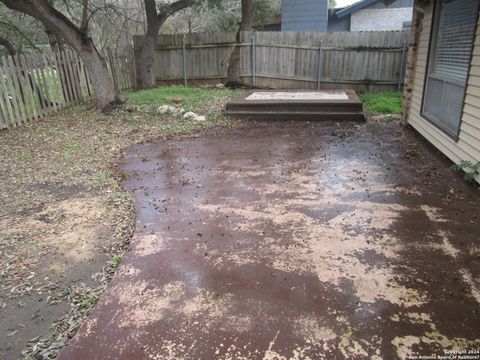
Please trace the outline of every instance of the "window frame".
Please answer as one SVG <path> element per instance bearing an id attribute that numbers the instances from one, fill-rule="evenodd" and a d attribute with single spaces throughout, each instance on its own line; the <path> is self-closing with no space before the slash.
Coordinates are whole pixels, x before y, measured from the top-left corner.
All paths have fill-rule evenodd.
<path id="1" fill-rule="evenodd" d="M 474 38 L 471 46 L 469 60 L 467 75 L 462 97 L 462 109 L 460 115 L 458 129 L 454 135 L 438 122 L 438 120 L 434 119 L 425 112 L 425 105 L 428 80 L 431 75 L 432 62 L 435 55 L 435 49 L 437 42 L 440 18 L 441 4 L 439 3 L 443 0 L 433 0 L 432 18 L 430 28 L 427 58 L 426 61 L 426 69 L 423 86 L 422 95 L 421 111 L 420 115 L 444 134 L 456 142 L 458 142 L 462 124 L 465 105 L 465 100 L 471 71 L 473 54 L 475 48 L 475 44 L 480 17 L 480 5 L 477 11 L 474 32 Z M 444 81 L 446 80 L 440 79 L 438 79 Z"/>

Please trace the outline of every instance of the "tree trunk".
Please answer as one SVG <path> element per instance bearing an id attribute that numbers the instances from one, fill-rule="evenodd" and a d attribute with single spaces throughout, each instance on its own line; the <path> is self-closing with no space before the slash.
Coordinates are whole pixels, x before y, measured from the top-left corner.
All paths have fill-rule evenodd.
<path id="1" fill-rule="evenodd" d="M 163 8 L 162 12 L 158 15 L 155 0 L 144 0 L 147 24 L 147 30 L 142 44 L 139 50 L 139 55 L 137 59 L 137 88 L 142 89 L 151 88 L 156 86 L 156 81 L 154 65 L 155 57 L 155 47 L 158 37 L 159 30 L 165 21 L 173 14 L 178 11 L 185 9 L 193 4 L 193 0 L 179 0 L 169 4 Z"/>
<path id="2" fill-rule="evenodd" d="M 140 48 L 137 60 L 137 88 L 141 89 L 145 89 L 152 88 L 156 86 L 156 80 L 154 68 L 155 54 L 155 45 L 157 41 L 158 36 L 159 26 L 152 27 L 146 34 L 141 47 Z M 155 21 L 158 23 L 158 20 Z"/>
<path id="3" fill-rule="evenodd" d="M 0 0 L 0 1 L 10 8 L 27 14 L 41 21 L 46 28 L 52 30 L 54 34 L 59 34 L 64 42 L 72 49 L 78 53 L 89 73 L 92 84 L 96 93 L 96 107 L 100 110 L 107 111 L 117 104 L 121 102 L 108 71 L 106 64 L 95 47 L 91 38 L 77 27 L 70 20 L 51 5 L 48 0 Z"/>
<path id="4" fill-rule="evenodd" d="M 251 31 L 253 27 L 253 0 L 242 0 L 242 17 L 240 27 L 236 34 L 236 43 L 234 47 L 230 56 L 227 71 L 227 81 L 226 86 L 228 87 L 235 88 L 241 85 L 240 78 L 240 54 L 241 32 L 244 31 Z"/>
<path id="5" fill-rule="evenodd" d="M 116 105 L 121 103 L 119 91 L 114 85 L 113 80 L 108 71 L 107 65 L 104 58 L 100 56 L 91 39 L 87 44 L 83 44 L 81 48 L 77 52 L 82 60 L 89 74 L 90 80 L 94 89 L 97 100 L 97 108 L 104 112 L 108 112 L 113 109 Z"/>

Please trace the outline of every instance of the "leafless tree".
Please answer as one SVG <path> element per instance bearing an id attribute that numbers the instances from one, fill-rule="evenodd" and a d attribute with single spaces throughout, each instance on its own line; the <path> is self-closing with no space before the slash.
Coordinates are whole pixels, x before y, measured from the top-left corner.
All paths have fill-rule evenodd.
<path id="1" fill-rule="evenodd" d="M 139 51 L 137 71 L 137 87 L 143 89 L 155 87 L 155 73 L 153 68 L 154 62 L 155 51 L 154 51 L 158 36 L 159 30 L 166 20 L 173 14 L 184 9 L 189 7 L 193 4 L 194 0 L 178 0 L 169 4 L 162 4 L 158 10 L 155 0 L 144 0 L 146 17 L 147 29 L 141 45 Z"/>
<path id="2" fill-rule="evenodd" d="M 107 111 L 120 102 L 119 95 L 108 72 L 106 64 L 103 58 L 97 49 L 89 33 L 89 21 L 92 15 L 89 10 L 89 0 L 82 0 L 82 12 L 80 22 L 74 23 L 74 18 L 61 12 L 51 3 L 47 0 L 0 0 L 4 4 L 11 9 L 16 10 L 33 17 L 37 19 L 57 37 L 61 39 L 80 56 L 88 71 L 97 96 L 96 105 L 99 110 Z"/>

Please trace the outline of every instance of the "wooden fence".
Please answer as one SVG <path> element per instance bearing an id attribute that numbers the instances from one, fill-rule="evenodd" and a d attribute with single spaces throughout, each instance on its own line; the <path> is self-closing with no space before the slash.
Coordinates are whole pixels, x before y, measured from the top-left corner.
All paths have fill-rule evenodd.
<path id="1" fill-rule="evenodd" d="M 0 129 L 17 126 L 29 121 L 82 102 L 90 100 L 95 96 L 88 74 L 81 60 L 73 51 L 66 50 L 53 52 L 28 54 L 29 55 L 4 56 L 0 58 Z M 108 52 L 105 57 L 109 71 L 117 88 L 123 90 L 132 88 L 135 80 L 133 69 L 133 55 L 115 58 Z"/>
<path id="2" fill-rule="evenodd" d="M 337 32 L 333 33 L 311 32 L 245 32 L 241 34 L 241 61 L 240 74 L 243 82 L 260 87 L 322 89 L 350 87 L 359 90 L 384 90 L 401 88 L 404 78 L 408 33 L 403 31 L 390 32 Z M 215 84 L 226 80 L 228 60 L 235 42 L 235 33 L 205 33 L 161 35 L 156 46 L 155 67 L 157 84 L 181 83 L 186 84 Z M 137 36 L 134 40 L 136 55 L 142 38 Z"/>

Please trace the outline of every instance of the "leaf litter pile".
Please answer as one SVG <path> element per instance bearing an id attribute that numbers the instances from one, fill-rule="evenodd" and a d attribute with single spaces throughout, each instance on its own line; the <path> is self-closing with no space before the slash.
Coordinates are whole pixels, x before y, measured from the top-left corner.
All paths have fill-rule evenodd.
<path id="1" fill-rule="evenodd" d="M 206 121 L 183 120 L 181 112 L 160 115 L 155 110 L 157 106 L 128 104 L 108 116 L 89 111 L 86 106 L 80 106 L 0 133 L 0 282 L 0 327 L 3 335 L 0 341 L 0 358 L 53 359 L 75 333 L 115 272 L 134 231 L 135 215 L 130 198 L 121 187 L 122 174 L 112 165 L 123 149 L 136 143 L 188 133 L 195 134 L 210 127 L 232 125 L 222 114 L 222 110 L 232 94 L 225 90 L 195 105 L 194 111 L 208 116 Z"/>

